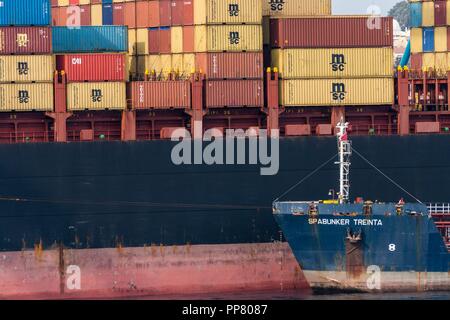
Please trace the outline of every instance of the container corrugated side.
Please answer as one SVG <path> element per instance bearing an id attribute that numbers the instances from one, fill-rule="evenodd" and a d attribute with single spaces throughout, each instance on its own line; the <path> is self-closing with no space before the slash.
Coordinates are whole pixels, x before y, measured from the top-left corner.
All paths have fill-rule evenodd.
<path id="1" fill-rule="evenodd" d="M 187 81 L 144 81 L 140 82 L 132 82 L 128 84 L 128 94 L 131 99 L 133 109 L 151 109 L 155 108 L 158 109 L 181 108 L 183 109 L 190 108 L 191 100 L 191 92 L 190 83 Z"/>
<path id="2" fill-rule="evenodd" d="M 271 19 L 270 24 L 270 38 L 272 47 L 289 48 L 321 48 L 376 47 L 389 47 L 393 46 L 393 21 L 392 17 L 346 16 L 329 16 L 327 17 L 311 17 L 276 19 Z"/>
<path id="3" fill-rule="evenodd" d="M 53 83 L 29 83 L 19 84 L 15 83 L 13 84 L 0 84 L 0 112 L 23 111 L 53 111 Z"/>
<path id="4" fill-rule="evenodd" d="M 422 28 L 411 28 L 410 32 L 411 50 L 412 53 L 419 53 L 423 52 L 423 32 Z"/>
<path id="5" fill-rule="evenodd" d="M 149 55 L 143 56 L 144 63 L 141 69 L 141 73 L 147 72 L 156 74 L 158 78 L 167 79 L 169 73 L 173 71 L 178 73 L 180 77 L 185 78 L 189 76 L 195 69 L 195 54 L 175 54 L 171 55 L 167 54 L 161 55 Z"/>
<path id="6" fill-rule="evenodd" d="M 262 4 L 261 0 L 247 0 L 243 1 L 229 0 L 209 0 L 207 3 L 207 24 L 240 24 L 244 23 L 249 24 L 261 24 L 262 18 Z M 206 0 L 194 0 L 202 2 Z"/>
<path id="7" fill-rule="evenodd" d="M 259 52 L 229 52 L 225 53 L 200 53 L 196 54 L 196 70 L 202 73 L 204 73 L 207 79 L 260 79 L 264 77 L 263 60 L 263 54 Z"/>
<path id="8" fill-rule="evenodd" d="M 349 79 L 311 79 L 281 80 L 281 90 L 280 103 L 284 106 L 321 106 L 344 105 L 392 105 L 394 98 L 394 81 L 392 77 L 389 78 Z"/>
<path id="9" fill-rule="evenodd" d="M 67 105 L 69 111 L 98 110 L 122 110 L 126 109 L 126 83 L 122 82 L 88 82 L 84 83 L 69 83 L 67 86 Z"/>
<path id="10" fill-rule="evenodd" d="M 206 96 L 206 107 L 210 108 L 233 107 L 264 107 L 264 93 L 263 80 L 212 80 L 207 82 L 205 86 Z"/>
<path id="11" fill-rule="evenodd" d="M 435 20 L 434 11 L 435 13 L 434 2 L 422 2 L 422 26 L 426 27 L 430 27 L 434 26 Z"/>
<path id="12" fill-rule="evenodd" d="M 195 26 L 195 52 L 212 52 L 235 51 L 262 51 L 262 44 L 263 40 L 262 35 L 262 25 L 213 25 L 209 26 Z"/>
<path id="13" fill-rule="evenodd" d="M 42 26 L 51 25 L 51 7 L 50 0 L 0 0 L 0 25 L 5 26 L 15 25 L 16 26 L 28 26 L 32 25 L 37 26 Z"/>
<path id="14" fill-rule="evenodd" d="M 125 54 L 69 54 L 67 55 L 57 56 L 56 61 L 57 70 L 61 71 L 64 70 L 67 77 L 67 81 L 71 82 L 74 81 L 126 81 L 126 69 Z"/>
<path id="15" fill-rule="evenodd" d="M 70 29 L 66 27 L 53 27 L 52 33 L 53 45 L 53 49 L 54 53 L 75 53 L 108 52 L 128 52 L 128 30 L 126 26 L 83 26 L 76 29 Z"/>
<path id="16" fill-rule="evenodd" d="M 52 32 L 50 27 L 0 27 L 0 54 L 52 54 Z"/>
<path id="17" fill-rule="evenodd" d="M 263 12 L 264 16 L 280 17 L 297 16 L 315 16 L 324 15 L 324 16 L 332 14 L 332 5 L 331 0 L 285 0 L 281 1 L 267 0 L 262 0 Z"/>
<path id="18" fill-rule="evenodd" d="M 272 50 L 272 67 L 278 67 L 280 76 L 285 79 L 300 78 L 327 78 L 350 77 L 387 77 L 393 75 L 393 65 L 392 61 L 393 53 L 393 48 L 387 47 L 382 48 L 352 48 L 344 49 L 340 48 L 330 49 L 280 49 Z"/>
<path id="19" fill-rule="evenodd" d="M 5 56 L 0 56 L 0 82 L 53 82 L 54 64 L 54 60 L 52 56 L 48 55 L 7 55 Z"/>

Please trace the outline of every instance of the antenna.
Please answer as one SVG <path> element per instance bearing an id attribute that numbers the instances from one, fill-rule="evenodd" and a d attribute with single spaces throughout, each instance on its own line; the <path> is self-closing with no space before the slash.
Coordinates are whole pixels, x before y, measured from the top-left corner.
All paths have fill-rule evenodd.
<path id="1" fill-rule="evenodd" d="M 340 121 L 336 127 L 338 130 L 337 134 L 338 142 L 339 162 L 334 163 L 339 164 L 340 168 L 340 177 L 339 184 L 340 188 L 339 197 L 339 203 L 342 204 L 348 201 L 349 197 L 349 193 L 350 185 L 349 181 L 350 165 L 350 158 L 352 151 L 351 143 L 348 139 L 347 131 L 349 123 L 345 122 L 342 117 Z"/>

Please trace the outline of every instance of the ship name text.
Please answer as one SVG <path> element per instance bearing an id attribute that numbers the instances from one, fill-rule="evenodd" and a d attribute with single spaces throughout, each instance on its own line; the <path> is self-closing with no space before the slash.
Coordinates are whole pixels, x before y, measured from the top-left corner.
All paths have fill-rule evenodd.
<path id="1" fill-rule="evenodd" d="M 357 226 L 381 226 L 383 225 L 382 220 L 378 219 L 338 219 L 318 218 L 320 219 L 315 218 L 312 218 L 308 219 L 309 224 L 329 225 L 333 225 L 348 226 L 351 224 Z"/>

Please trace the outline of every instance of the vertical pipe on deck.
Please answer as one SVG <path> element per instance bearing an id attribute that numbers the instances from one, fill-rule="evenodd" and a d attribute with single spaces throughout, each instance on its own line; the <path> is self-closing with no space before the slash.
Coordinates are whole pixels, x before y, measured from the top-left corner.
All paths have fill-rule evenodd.
<path id="1" fill-rule="evenodd" d="M 267 70 L 266 84 L 267 96 L 267 127 L 268 135 L 272 136 L 272 130 L 278 130 L 273 132 L 277 137 L 279 134 L 279 74 L 277 68 L 274 68 L 273 71 L 269 68 Z"/>
<path id="2" fill-rule="evenodd" d="M 397 123 L 398 129 L 398 134 L 402 136 L 404 135 L 408 135 L 410 130 L 410 124 L 409 115 L 410 111 L 409 104 L 409 81 L 408 83 L 409 74 L 408 70 L 399 71 L 398 72 L 397 82 L 398 88 L 397 87 L 398 97 L 398 101 L 399 107 Z"/>

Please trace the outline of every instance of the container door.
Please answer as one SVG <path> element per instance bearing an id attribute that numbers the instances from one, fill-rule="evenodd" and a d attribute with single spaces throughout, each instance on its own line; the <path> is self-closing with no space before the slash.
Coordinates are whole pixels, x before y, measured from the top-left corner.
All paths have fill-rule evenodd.
<path id="1" fill-rule="evenodd" d="M 433 52 L 434 50 L 434 28 L 423 28 L 423 51 L 426 52 Z"/>
<path id="2" fill-rule="evenodd" d="M 410 3 L 410 9 L 411 23 L 411 27 L 421 27 L 422 25 L 422 3 L 420 2 L 416 2 L 414 3 Z"/>

